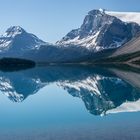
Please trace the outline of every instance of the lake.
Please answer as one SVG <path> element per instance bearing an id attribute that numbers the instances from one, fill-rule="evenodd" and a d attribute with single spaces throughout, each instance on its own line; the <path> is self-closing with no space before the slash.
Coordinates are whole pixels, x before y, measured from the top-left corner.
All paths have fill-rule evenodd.
<path id="1" fill-rule="evenodd" d="M 26 70 L 16 71 L 0 71 L 0 140 L 95 140 L 136 140 L 140 139 L 140 78 L 139 69 L 135 69 L 127 67 L 122 69 L 114 67 L 74 65 L 56 66 L 41 66 Z"/>

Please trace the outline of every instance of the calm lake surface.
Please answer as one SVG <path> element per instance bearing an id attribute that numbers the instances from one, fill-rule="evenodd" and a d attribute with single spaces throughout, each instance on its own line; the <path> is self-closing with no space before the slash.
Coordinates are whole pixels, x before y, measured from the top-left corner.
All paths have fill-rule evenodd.
<path id="1" fill-rule="evenodd" d="M 0 71 L 0 140 L 95 140 L 139 140 L 140 138 L 140 77 L 139 70 L 134 70 L 127 68 L 122 70 L 114 68 L 108 68 L 89 66 L 47 66 L 43 67 L 38 67 L 31 69 L 21 71 L 7 72 Z"/>

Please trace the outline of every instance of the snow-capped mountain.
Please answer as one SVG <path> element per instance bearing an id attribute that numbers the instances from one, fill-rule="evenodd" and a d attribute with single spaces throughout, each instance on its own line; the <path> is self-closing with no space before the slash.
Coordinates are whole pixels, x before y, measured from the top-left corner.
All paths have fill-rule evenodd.
<path id="1" fill-rule="evenodd" d="M 49 62 L 47 63 L 54 62 L 81 62 L 89 60 L 93 60 L 97 55 L 95 57 L 95 52 L 100 52 L 100 50 L 106 50 L 122 46 L 132 39 L 137 36 L 140 31 L 139 19 L 138 17 L 139 13 L 129 13 L 111 12 L 100 9 L 98 10 L 93 10 L 88 13 L 85 18 L 83 23 L 80 28 L 73 30 L 55 44 L 46 43 L 31 33 L 27 33 L 24 29 L 18 26 L 13 26 L 8 29 L 0 38 L 0 57 L 14 57 L 30 59 L 37 62 Z M 105 56 L 102 54 L 98 56 L 100 58 Z M 136 18 L 131 18 L 133 16 Z"/>
<path id="2" fill-rule="evenodd" d="M 59 45 L 67 45 L 65 46 L 75 45 L 85 47 L 88 49 L 93 49 L 91 50 L 98 51 L 104 49 L 112 48 L 116 48 L 121 46 L 130 40 L 137 35 L 137 34 L 140 30 L 140 28 L 139 24 L 132 22 L 125 22 L 121 20 L 120 16 L 115 16 L 115 13 L 114 15 L 105 11 L 105 10 L 100 9 L 98 10 L 91 10 L 85 18 L 83 23 L 80 28 L 73 30 L 70 32 L 64 37 L 59 41 L 56 43 Z"/>
<path id="3" fill-rule="evenodd" d="M 13 26 L 9 28 L 8 28 L 6 32 L 2 35 L 0 37 L 0 53 L 5 53 L 22 54 L 26 52 L 27 51 L 34 49 L 38 49 L 42 44 L 46 44 L 45 42 L 41 40 L 37 37 L 34 35 L 30 33 L 28 33 L 22 28 L 18 26 Z"/>
<path id="4" fill-rule="evenodd" d="M 106 12 L 105 10 L 99 9 L 101 10 L 93 10 L 89 12 L 80 28 L 78 29 L 73 30 L 66 35 L 62 40 L 53 45 L 45 42 L 36 37 L 35 35 L 28 33 L 22 28 L 18 26 L 14 26 L 9 28 L 0 38 L 0 49 L 1 57 L 7 56 L 10 57 L 12 56 L 17 57 L 28 58 L 37 61 L 45 61 L 49 62 L 64 61 L 74 61 L 74 60 L 83 58 L 86 56 L 90 55 L 91 51 L 91 49 L 93 53 L 102 49 L 115 48 L 119 47 L 127 42 L 137 35 L 137 34 L 140 30 L 140 26 L 136 23 L 129 23 L 122 21 L 121 22 L 120 14 L 115 13 L 113 16 L 113 12 Z"/>

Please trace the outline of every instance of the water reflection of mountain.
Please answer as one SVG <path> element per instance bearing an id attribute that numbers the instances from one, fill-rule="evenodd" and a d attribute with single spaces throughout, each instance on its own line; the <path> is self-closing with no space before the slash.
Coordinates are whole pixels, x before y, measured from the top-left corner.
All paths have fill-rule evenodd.
<path id="1" fill-rule="evenodd" d="M 109 70 L 97 67 L 91 67 L 93 66 L 88 67 L 80 66 L 75 67 L 73 66 L 65 66 L 61 67 L 55 66 L 49 66 L 47 67 L 36 67 L 36 68 L 23 71 L 13 72 L 0 72 L 0 90 L 11 100 L 15 102 L 20 102 L 27 98 L 29 95 L 34 94 L 38 91 L 45 86 L 52 83 L 56 83 L 57 85 L 65 90 L 74 97 L 78 97 L 82 99 L 86 107 L 89 112 L 95 115 L 99 115 L 112 112 L 119 111 L 113 109 L 117 109 L 123 105 L 129 102 L 132 104 L 137 102 L 140 97 L 140 75 L 136 73 L 117 70 L 113 69 L 114 70 Z M 140 106 L 137 106 L 134 110 L 140 109 Z M 134 74 L 135 78 L 132 78 Z M 132 109 L 131 107 L 131 111 L 133 111 Z"/>

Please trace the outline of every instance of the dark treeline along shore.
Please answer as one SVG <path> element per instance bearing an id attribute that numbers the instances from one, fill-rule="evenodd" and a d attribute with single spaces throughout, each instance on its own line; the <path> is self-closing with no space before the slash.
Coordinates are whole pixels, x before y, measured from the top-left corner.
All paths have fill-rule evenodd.
<path id="1" fill-rule="evenodd" d="M 16 58 L 12 58 L 8 57 L 10 58 L 4 58 L 0 59 L 0 70 L 3 71 L 15 71 L 25 69 L 31 68 L 35 67 L 36 63 L 34 61 L 23 59 Z"/>

